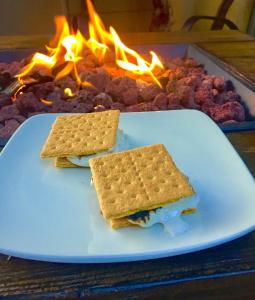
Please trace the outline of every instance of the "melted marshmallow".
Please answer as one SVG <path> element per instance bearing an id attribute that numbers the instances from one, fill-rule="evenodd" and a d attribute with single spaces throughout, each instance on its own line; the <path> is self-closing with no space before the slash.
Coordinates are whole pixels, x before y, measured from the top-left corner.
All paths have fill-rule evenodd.
<path id="1" fill-rule="evenodd" d="M 197 207 L 199 200 L 198 196 L 196 194 L 189 197 L 182 198 L 176 202 L 166 205 L 154 210 L 148 211 L 148 215 L 144 218 L 139 218 L 136 220 L 132 220 L 132 216 L 129 220 L 129 222 L 139 225 L 142 227 L 149 227 L 157 223 L 163 224 L 165 230 L 173 236 L 176 236 L 185 232 L 190 227 L 187 223 L 182 220 L 182 213 L 184 210 L 192 208 L 192 209 Z"/>

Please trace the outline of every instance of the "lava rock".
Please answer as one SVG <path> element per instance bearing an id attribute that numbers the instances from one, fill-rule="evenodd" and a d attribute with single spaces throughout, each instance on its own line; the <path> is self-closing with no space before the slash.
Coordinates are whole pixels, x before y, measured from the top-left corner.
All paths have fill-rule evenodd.
<path id="1" fill-rule="evenodd" d="M 102 92 L 104 92 L 106 87 L 111 80 L 110 76 L 106 71 L 104 68 L 97 68 L 92 70 L 83 72 L 80 75 L 82 81 L 86 81 L 88 82 L 99 91 Z"/>
<path id="2" fill-rule="evenodd" d="M 159 108 L 161 110 L 167 110 L 168 108 L 168 98 L 166 94 L 165 93 L 161 93 L 157 95 L 154 100 L 153 103 L 154 106 Z"/>
<path id="3" fill-rule="evenodd" d="M 64 90 L 66 88 L 70 88 L 74 93 L 77 89 L 77 84 L 75 80 L 70 76 L 66 76 L 62 78 L 56 81 L 55 80 L 55 84 L 59 87 Z"/>
<path id="4" fill-rule="evenodd" d="M 21 114 L 20 113 L 20 112 L 16 105 L 17 104 L 11 104 L 13 105 L 8 105 L 3 107 L 2 109 L 1 107 L 0 114 L 0 122 L 2 122 L 6 120 L 11 119 L 13 116 Z"/>
<path id="5" fill-rule="evenodd" d="M 73 113 L 88 113 L 93 111 L 94 109 L 94 107 L 92 103 L 78 103 L 76 104 L 75 104 L 72 110 Z"/>
<path id="6" fill-rule="evenodd" d="M 41 83 L 31 86 L 27 89 L 27 92 L 31 92 L 39 99 L 47 99 L 48 94 L 52 93 L 55 89 L 56 87 L 55 82 L 48 82 L 46 83 Z"/>
<path id="7" fill-rule="evenodd" d="M 234 120 L 240 122 L 244 121 L 245 119 L 245 111 L 243 107 L 239 102 L 235 101 L 230 101 L 232 102 L 228 102 L 221 105 L 216 105 L 210 108 L 209 113 L 209 115 L 213 118 L 215 122 L 220 123 L 225 122 L 229 120 Z"/>
<path id="8" fill-rule="evenodd" d="M 4 106 L 12 104 L 12 100 L 11 100 L 10 96 L 3 93 L 1 93 L 0 96 L 0 108 L 4 107 Z"/>
<path id="9" fill-rule="evenodd" d="M 156 84 L 154 83 L 148 83 L 140 79 L 137 81 L 138 92 L 141 99 L 146 102 L 152 101 L 157 95 L 158 94 L 162 92 L 161 88 Z"/>
<path id="10" fill-rule="evenodd" d="M 123 103 L 117 102 L 113 102 L 111 106 L 111 109 L 116 110 L 120 110 L 121 112 L 125 111 L 126 107 Z"/>
<path id="11" fill-rule="evenodd" d="M 169 80 L 166 86 L 166 89 L 167 93 L 174 93 L 176 89 L 176 81 L 174 80 Z"/>
<path id="12" fill-rule="evenodd" d="M 226 88 L 226 84 L 225 80 L 223 76 L 217 76 L 219 77 L 215 77 L 213 81 L 213 84 L 214 88 L 218 90 L 219 91 L 224 91 Z"/>
<path id="13" fill-rule="evenodd" d="M 94 112 L 100 112 L 105 111 L 108 109 L 102 105 L 98 105 L 94 107 Z"/>
<path id="14" fill-rule="evenodd" d="M 213 102 L 213 96 L 211 90 L 209 90 L 206 88 L 200 88 L 196 90 L 195 93 L 194 98 L 195 96 L 195 101 L 198 105 L 202 106 L 205 103 L 209 102 Z"/>
<path id="15" fill-rule="evenodd" d="M 20 124 L 17 120 L 13 119 L 12 119 L 5 121 L 5 123 L 4 127 L 0 128 L 0 137 L 6 139 L 10 138 L 11 136 L 16 130 L 19 126 Z"/>
<path id="16" fill-rule="evenodd" d="M 223 104 L 227 102 L 235 101 L 239 102 L 240 101 L 240 97 L 236 92 L 232 91 L 225 91 L 220 94 L 219 93 L 215 99 L 215 102 L 218 104 Z"/>
<path id="17" fill-rule="evenodd" d="M 169 110 L 180 109 L 185 108 L 181 105 L 181 101 L 179 97 L 174 93 L 170 93 L 170 95 L 169 93 L 167 97 L 168 99 L 168 108 Z"/>
<path id="18" fill-rule="evenodd" d="M 138 91 L 136 81 L 126 76 L 122 76 L 114 79 L 107 84 L 106 89 L 106 93 L 112 96 L 115 101 L 121 102 L 126 105 L 132 105 L 137 103 L 138 101 Z"/>
<path id="19" fill-rule="evenodd" d="M 55 113 L 59 112 L 64 113 L 68 113 L 72 112 L 72 111 L 78 103 L 77 102 L 73 103 L 73 101 L 57 100 L 55 101 L 54 101 L 51 108 L 50 107 L 50 112 Z"/>
<path id="20" fill-rule="evenodd" d="M 3 90 L 10 85 L 13 79 L 12 78 L 10 74 L 6 72 L 2 73 L 0 73 L 0 90 Z"/>
<path id="21" fill-rule="evenodd" d="M 26 114 L 30 112 L 41 111 L 47 110 L 47 109 L 44 104 L 39 101 L 35 95 L 31 92 L 27 93 L 19 94 L 17 97 L 16 102 L 15 102 L 20 112 L 22 112 L 22 114 Z"/>
<path id="22" fill-rule="evenodd" d="M 11 119 L 13 119 L 20 123 L 20 124 L 24 122 L 26 119 L 24 116 L 20 115 L 14 115 L 14 117 L 13 115 Z"/>
<path id="23" fill-rule="evenodd" d="M 113 102 L 111 96 L 105 93 L 101 93 L 97 95 L 94 99 L 94 100 L 97 106 L 98 105 L 102 105 L 106 108 L 108 108 L 108 109 L 112 107 Z"/>

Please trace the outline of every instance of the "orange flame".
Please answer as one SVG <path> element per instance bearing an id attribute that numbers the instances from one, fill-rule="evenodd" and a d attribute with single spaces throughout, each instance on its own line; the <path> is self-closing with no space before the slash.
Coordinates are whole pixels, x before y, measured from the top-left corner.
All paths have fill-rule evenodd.
<path id="1" fill-rule="evenodd" d="M 70 88 L 66 88 L 65 87 L 64 92 L 67 96 L 71 97 L 75 96 L 75 95 Z"/>
<path id="2" fill-rule="evenodd" d="M 52 106 L 53 102 L 52 104 L 52 101 L 44 99 L 41 98 L 40 101 L 47 106 Z"/>
<path id="3" fill-rule="evenodd" d="M 90 21 L 89 22 L 89 38 L 87 41 L 78 29 L 77 33 L 73 33 L 69 26 L 65 17 L 61 16 L 55 18 L 56 26 L 56 33 L 53 39 L 50 41 L 49 46 L 46 46 L 47 54 L 40 53 L 38 52 L 34 54 L 30 63 L 24 67 L 16 77 L 22 82 L 23 78 L 30 75 L 36 70 L 42 66 L 48 70 L 49 70 L 50 74 L 55 74 L 55 80 L 61 79 L 63 77 L 70 74 L 77 80 L 78 85 L 91 86 L 91 84 L 81 79 L 77 69 L 77 63 L 84 59 L 84 49 L 89 48 L 101 64 L 104 60 L 105 55 L 111 46 L 115 51 L 116 64 L 123 69 L 139 75 L 148 75 L 161 87 L 160 83 L 154 74 L 155 69 L 158 68 L 163 69 L 164 67 L 156 54 L 152 51 L 150 52 L 151 56 L 151 62 L 144 59 L 135 51 L 127 47 L 121 40 L 114 28 L 112 27 L 107 31 L 99 15 L 96 13 L 91 0 L 87 0 L 87 4 Z"/>

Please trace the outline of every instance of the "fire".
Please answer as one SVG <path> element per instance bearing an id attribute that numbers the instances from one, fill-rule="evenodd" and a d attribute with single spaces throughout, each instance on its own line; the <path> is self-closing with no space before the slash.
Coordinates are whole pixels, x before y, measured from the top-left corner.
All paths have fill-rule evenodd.
<path id="1" fill-rule="evenodd" d="M 151 51 L 151 62 L 144 59 L 135 51 L 127 47 L 121 40 L 114 28 L 112 27 L 107 31 L 99 15 L 96 13 L 91 0 L 87 0 L 87 4 L 89 16 L 89 39 L 87 40 L 80 31 L 74 32 L 70 27 L 65 17 L 61 16 L 55 18 L 56 26 L 56 34 L 47 47 L 47 54 L 37 52 L 33 56 L 30 63 L 23 68 L 20 73 L 15 76 L 22 82 L 25 77 L 31 76 L 35 72 L 43 68 L 56 80 L 60 79 L 65 76 L 71 74 L 76 80 L 78 85 L 91 86 L 91 84 L 81 79 L 78 72 L 77 64 L 84 59 L 84 49 L 89 49 L 94 55 L 99 63 L 103 63 L 106 53 L 112 49 L 115 51 L 115 59 L 118 67 L 138 75 L 145 75 L 149 76 L 161 87 L 160 83 L 154 74 L 156 69 L 163 69 L 164 67 L 155 52 Z M 73 95 L 71 91 L 64 91 L 68 95 Z"/>
<path id="2" fill-rule="evenodd" d="M 70 88 L 66 88 L 65 87 L 64 92 L 67 96 L 71 97 L 75 96 L 75 95 Z"/>
<path id="3" fill-rule="evenodd" d="M 52 106 L 53 102 L 52 104 L 52 101 L 44 99 L 41 98 L 40 101 L 47 106 Z"/>

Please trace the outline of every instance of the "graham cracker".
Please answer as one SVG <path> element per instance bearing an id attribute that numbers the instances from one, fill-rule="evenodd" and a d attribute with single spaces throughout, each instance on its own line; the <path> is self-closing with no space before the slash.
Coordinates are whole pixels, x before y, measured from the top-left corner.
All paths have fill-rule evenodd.
<path id="1" fill-rule="evenodd" d="M 116 137 L 119 119 L 119 110 L 110 110 L 108 111 L 92 113 L 76 114 L 65 116 L 61 116 L 56 118 L 46 142 L 43 147 L 41 154 L 41 158 L 54 157 L 83 156 L 105 151 L 113 147 L 116 142 Z"/>
<path id="2" fill-rule="evenodd" d="M 109 222 L 111 226 L 113 229 L 117 229 L 125 227 L 135 226 L 137 227 L 138 225 L 133 224 L 128 221 L 127 218 L 120 218 L 118 219 L 110 219 Z"/>
<path id="3" fill-rule="evenodd" d="M 64 168 L 79 168 L 81 167 L 70 162 L 67 158 L 62 157 L 58 157 L 56 158 L 55 159 L 55 167 Z"/>
<path id="4" fill-rule="evenodd" d="M 95 187 L 103 216 L 107 219 L 115 219 L 124 217 L 135 213 L 142 210 L 150 210 L 166 204 L 175 202 L 182 198 L 193 195 L 194 191 L 187 178 L 177 167 L 163 144 L 156 144 L 105 156 L 91 159 L 89 162 Z"/>

